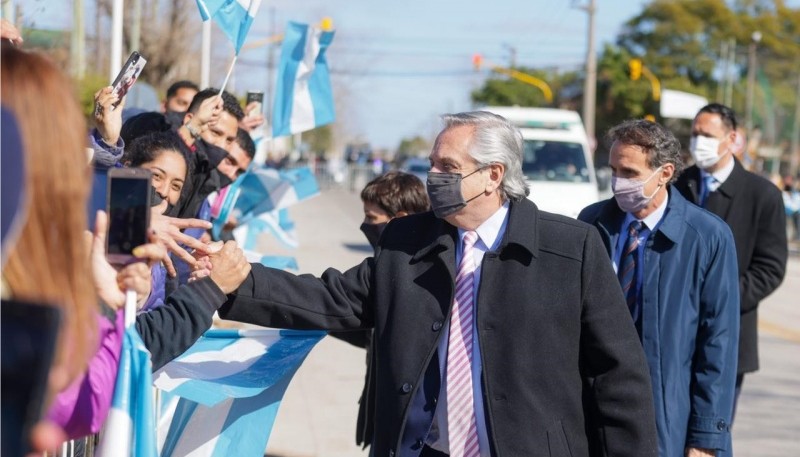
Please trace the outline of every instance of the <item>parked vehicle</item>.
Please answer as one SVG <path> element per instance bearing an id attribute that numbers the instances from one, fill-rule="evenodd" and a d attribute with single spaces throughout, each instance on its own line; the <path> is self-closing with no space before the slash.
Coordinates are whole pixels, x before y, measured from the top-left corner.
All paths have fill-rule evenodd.
<path id="1" fill-rule="evenodd" d="M 544 108 L 498 107 L 485 107 L 481 110 L 489 111 L 506 118 L 521 130 L 524 142 L 522 167 L 530 186 L 530 198 L 542 210 L 574 217 L 585 207 L 599 200 L 598 183 L 587 136 L 579 114 L 573 111 Z"/>

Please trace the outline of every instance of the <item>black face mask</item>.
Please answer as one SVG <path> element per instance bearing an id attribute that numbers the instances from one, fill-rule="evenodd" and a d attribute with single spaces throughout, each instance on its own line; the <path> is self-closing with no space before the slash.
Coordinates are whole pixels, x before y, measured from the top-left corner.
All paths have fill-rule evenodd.
<path id="1" fill-rule="evenodd" d="M 151 207 L 155 207 L 161 204 L 165 199 L 156 191 L 155 187 L 151 187 Z M 163 213 L 164 216 L 173 217 L 177 217 L 177 207 L 167 202 L 167 207 Z"/>
<path id="2" fill-rule="evenodd" d="M 481 194 L 477 195 L 465 201 L 461 191 L 461 181 L 485 168 L 483 166 L 464 176 L 459 173 L 448 173 L 428 172 L 427 179 L 427 191 L 431 204 L 432 209 L 436 217 L 440 218 L 444 218 L 457 212 L 466 206 L 468 202 L 478 198 Z"/>
<path id="3" fill-rule="evenodd" d="M 382 233 L 387 223 L 386 222 L 382 223 L 376 224 L 361 223 L 360 229 L 367 239 L 370 245 L 375 249 L 376 249 Z"/>
<path id="4" fill-rule="evenodd" d="M 165 119 L 170 126 L 177 128 L 183 125 L 186 112 L 168 111 L 164 114 Z"/>

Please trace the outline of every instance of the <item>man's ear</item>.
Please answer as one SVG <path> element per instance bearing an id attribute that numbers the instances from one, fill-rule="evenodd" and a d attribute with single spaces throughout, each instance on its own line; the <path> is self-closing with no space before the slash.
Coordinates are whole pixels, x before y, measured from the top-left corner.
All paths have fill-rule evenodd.
<path id="1" fill-rule="evenodd" d="M 498 163 L 492 163 L 489 167 L 489 182 L 488 180 L 486 191 L 491 193 L 499 188 L 504 176 L 505 172 L 505 165 Z"/>
<path id="2" fill-rule="evenodd" d="M 396 213 L 395 217 L 403 217 L 408 215 L 409 213 L 405 211 L 401 210 Z"/>
<path id="3" fill-rule="evenodd" d="M 187 112 L 184 116 L 183 121 L 183 125 L 185 125 L 190 122 L 193 117 L 193 113 L 189 112 Z"/>
<path id="4" fill-rule="evenodd" d="M 670 182 L 675 172 L 675 167 L 673 163 L 668 163 L 663 165 L 659 179 L 659 184 L 664 185 Z"/>

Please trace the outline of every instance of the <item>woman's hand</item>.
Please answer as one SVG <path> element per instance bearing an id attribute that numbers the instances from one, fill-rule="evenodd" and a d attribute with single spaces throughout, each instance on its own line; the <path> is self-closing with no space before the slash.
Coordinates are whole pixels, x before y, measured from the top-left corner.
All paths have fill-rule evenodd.
<path id="1" fill-rule="evenodd" d="M 96 219 L 95 230 L 92 238 L 91 253 L 91 259 L 94 276 L 95 288 L 98 296 L 111 308 L 116 310 L 123 309 L 125 302 L 125 290 L 134 290 L 137 294 L 137 303 L 140 307 L 148 298 L 152 289 L 150 268 L 168 257 L 167 250 L 155 234 L 151 233 L 149 237 L 150 243 L 137 247 L 132 251 L 139 261 L 123 266 L 115 266 L 110 264 L 106 257 L 106 234 L 108 219 L 105 211 L 98 211 Z"/>

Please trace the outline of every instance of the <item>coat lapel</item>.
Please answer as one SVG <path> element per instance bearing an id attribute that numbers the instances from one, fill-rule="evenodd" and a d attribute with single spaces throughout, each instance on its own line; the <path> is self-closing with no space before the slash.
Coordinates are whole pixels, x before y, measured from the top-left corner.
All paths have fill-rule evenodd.
<path id="1" fill-rule="evenodd" d="M 734 166 L 733 170 L 727 179 L 720 186 L 716 191 L 710 194 L 706 205 L 706 209 L 717 215 L 724 220 L 727 220 L 735 196 L 744 186 L 744 180 L 746 172 L 738 160 L 734 158 Z"/>

